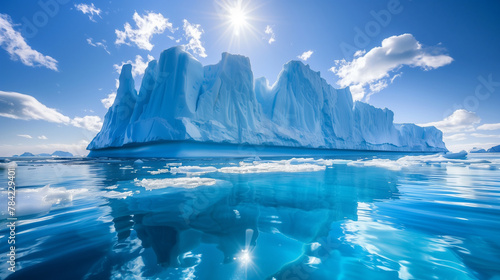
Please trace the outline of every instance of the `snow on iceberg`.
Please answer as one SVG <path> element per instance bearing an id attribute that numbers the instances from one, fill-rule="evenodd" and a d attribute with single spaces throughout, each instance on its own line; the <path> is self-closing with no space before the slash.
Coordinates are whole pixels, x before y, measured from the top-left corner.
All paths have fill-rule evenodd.
<path id="1" fill-rule="evenodd" d="M 362 102 L 354 102 L 349 89 L 335 89 L 308 66 L 298 61 L 291 61 L 284 66 L 272 88 L 265 78 L 254 79 L 249 59 L 243 56 L 223 53 L 221 61 L 214 65 L 204 66 L 181 47 L 173 47 L 162 52 L 159 61 L 153 60 L 148 65 L 138 94 L 135 88 L 130 65 L 123 65 L 119 80 L 120 84 L 115 101 L 106 114 L 103 127 L 89 145 L 90 156 L 173 156 L 163 147 L 154 144 L 179 142 L 198 143 L 221 143 L 234 146 L 236 151 L 243 145 L 257 146 L 363 150 L 447 152 L 442 138 L 442 132 L 434 127 L 422 127 L 412 124 L 393 124 L 393 111 L 377 108 Z"/>

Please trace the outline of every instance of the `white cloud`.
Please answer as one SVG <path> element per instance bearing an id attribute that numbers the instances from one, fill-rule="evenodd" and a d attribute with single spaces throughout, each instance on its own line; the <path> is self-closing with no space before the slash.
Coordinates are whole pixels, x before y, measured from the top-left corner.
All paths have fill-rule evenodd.
<path id="1" fill-rule="evenodd" d="M 472 133 L 471 136 L 478 138 L 500 138 L 500 135 L 490 134 L 474 133 Z"/>
<path id="2" fill-rule="evenodd" d="M 82 117 L 75 117 L 71 122 L 72 125 L 76 127 L 83 128 L 89 131 L 95 132 L 99 132 L 103 124 L 101 118 L 98 116 L 86 116 Z"/>
<path id="3" fill-rule="evenodd" d="M 351 88 L 354 100 L 360 100 L 385 88 L 399 73 L 393 73 L 400 70 L 403 66 L 418 67 L 424 70 L 429 70 L 438 68 L 451 63 L 454 59 L 445 54 L 443 48 L 433 47 L 424 47 L 410 34 L 403 34 L 398 36 L 394 36 L 384 39 L 380 47 L 376 47 L 366 52 L 362 51 L 356 52 L 354 59 L 349 62 L 345 60 L 339 60 L 335 61 L 336 66 L 329 69 L 340 78 L 337 84 L 342 87 L 355 86 Z"/>
<path id="4" fill-rule="evenodd" d="M 107 95 L 109 96 L 105 97 L 107 98 L 101 99 L 101 103 L 103 104 L 106 109 L 110 108 L 113 104 L 115 100 L 116 96 L 116 92 L 113 92 Z"/>
<path id="5" fill-rule="evenodd" d="M 274 42 L 275 42 L 275 34 L 271 26 L 269 25 L 267 25 L 265 30 L 265 34 L 271 35 L 270 36 L 268 40 L 268 43 L 271 44 Z"/>
<path id="6" fill-rule="evenodd" d="M 467 135 L 464 133 L 456 133 L 458 134 L 447 135 L 443 136 L 444 140 L 457 141 L 462 141 L 467 139 Z"/>
<path id="7" fill-rule="evenodd" d="M 0 46 L 9 53 L 12 60 L 19 60 L 25 65 L 33 67 L 38 67 L 42 66 L 55 71 L 58 71 L 57 65 L 58 61 L 50 56 L 46 56 L 37 51 L 32 49 L 26 42 L 21 33 L 14 30 L 13 28 L 13 24 L 9 16 L 4 14 L 0 14 Z"/>
<path id="8" fill-rule="evenodd" d="M 36 137 L 41 140 L 47 140 L 48 139 L 45 135 L 41 135 L 41 136 Z"/>
<path id="9" fill-rule="evenodd" d="M 101 99 L 101 102 L 106 109 L 109 109 L 113 104 L 116 98 L 117 93 L 116 92 L 110 92 L 112 93 L 108 94 L 106 98 Z M 119 86 L 119 79 L 115 79 L 115 84 L 117 90 Z M 122 63 L 122 64 L 120 67 L 120 72 L 122 67 L 124 63 Z"/>
<path id="10" fill-rule="evenodd" d="M 169 35 L 168 37 L 167 35 L 168 38 L 176 42 L 177 43 L 179 43 L 181 40 L 181 38 L 177 39 L 174 37 Z"/>
<path id="11" fill-rule="evenodd" d="M 366 50 L 359 50 L 354 53 L 354 57 L 356 57 L 363 56 L 366 52 Z"/>
<path id="12" fill-rule="evenodd" d="M 161 13 L 156 14 L 151 12 L 141 17 L 136 11 L 133 16 L 133 19 L 138 27 L 134 30 L 129 23 L 125 23 L 123 31 L 116 29 L 115 32 L 117 36 L 116 42 L 114 43 L 118 45 L 123 44 L 131 45 L 132 42 L 139 48 L 151 51 L 154 46 L 150 41 L 154 34 L 161 34 L 166 30 L 164 29 L 169 29 L 171 33 L 175 32 L 172 23 L 169 22 L 168 18 L 164 18 Z"/>
<path id="13" fill-rule="evenodd" d="M 370 84 L 369 85 L 370 92 L 366 97 L 366 101 L 369 101 L 369 97 L 375 93 L 380 91 L 388 86 L 388 81 L 386 80 L 380 80 L 374 83 Z"/>
<path id="14" fill-rule="evenodd" d="M 500 130 L 500 123 L 495 123 L 493 124 L 484 124 L 476 128 L 479 130 Z"/>
<path id="15" fill-rule="evenodd" d="M 25 134 L 21 134 L 16 136 L 22 137 L 27 139 L 31 139 L 34 138 L 30 135 Z"/>
<path id="16" fill-rule="evenodd" d="M 445 133 L 460 132 L 469 132 L 475 130 L 475 125 L 479 124 L 481 120 L 479 116 L 475 115 L 477 114 L 463 109 L 459 109 L 454 111 L 451 115 L 440 121 L 424 124 L 420 124 L 420 126 L 434 126 L 441 130 Z"/>
<path id="17" fill-rule="evenodd" d="M 312 50 L 308 50 L 310 51 L 307 51 L 298 56 L 298 58 L 304 61 L 307 61 L 311 56 L 314 52 Z"/>
<path id="18" fill-rule="evenodd" d="M 75 4 L 75 7 L 84 14 L 88 14 L 89 19 L 94 22 L 96 22 L 94 19 L 94 15 L 101 17 L 100 15 L 102 11 L 98 8 L 96 8 L 92 2 L 90 5 L 82 3 L 80 4 Z"/>
<path id="19" fill-rule="evenodd" d="M 60 113 L 56 110 L 48 107 L 41 103 L 35 98 L 29 95 L 13 92 L 8 92 L 0 91 L 0 116 L 13 119 L 24 120 L 43 120 L 48 122 L 57 123 L 83 128 L 93 132 L 98 131 L 102 125 L 102 122 L 98 116 L 92 116 L 76 117 L 73 119 Z"/>
<path id="20" fill-rule="evenodd" d="M 147 55 L 147 61 L 146 61 L 139 55 L 137 55 L 134 62 L 133 63 L 130 59 L 126 62 L 122 62 L 121 65 L 115 64 L 113 66 L 117 72 L 117 73 L 121 73 L 121 70 L 124 64 L 131 64 L 132 66 L 132 74 L 134 78 L 138 76 L 143 75 L 146 69 L 149 62 L 155 59 L 154 58 L 154 57 L 150 55 Z"/>
<path id="21" fill-rule="evenodd" d="M 0 91 L 0 116 L 14 119 L 31 120 L 43 120 L 55 123 L 69 123 L 70 118 L 60 113 L 56 110 L 48 107 L 41 103 L 35 98 L 31 96 L 15 92 L 8 92 Z"/>
<path id="22" fill-rule="evenodd" d="M 458 109 L 449 116 L 440 121 L 423 124 L 418 124 L 421 126 L 435 126 L 443 132 L 443 139 L 445 140 L 447 148 L 451 151 L 457 152 L 463 150 L 468 151 L 474 147 L 478 147 L 487 149 L 499 143 L 483 142 L 477 142 L 480 141 L 492 141 L 496 139 L 500 139 L 500 134 L 490 134 L 476 133 L 475 131 L 482 127 L 482 130 L 495 130 L 489 128 L 495 128 L 495 124 L 485 124 L 478 126 L 482 120 L 476 113 L 462 109 Z"/>
<path id="23" fill-rule="evenodd" d="M 208 56 L 207 55 L 201 41 L 201 36 L 204 32 L 204 31 L 199 24 L 190 24 L 185 18 L 184 20 L 183 29 L 185 34 L 184 35 L 188 43 L 185 45 L 187 50 L 191 50 L 194 54 L 204 58 Z"/>
<path id="24" fill-rule="evenodd" d="M 107 41 L 103 40 L 100 42 L 96 42 L 94 43 L 92 38 L 87 38 L 87 43 L 92 46 L 95 47 L 100 47 L 104 49 L 109 55 L 110 53 L 107 48 L 106 42 Z"/>
<path id="25" fill-rule="evenodd" d="M 390 83 L 394 83 L 392 82 L 397 78 L 401 77 L 403 74 L 403 72 L 401 72 L 395 75 L 390 79 Z"/>

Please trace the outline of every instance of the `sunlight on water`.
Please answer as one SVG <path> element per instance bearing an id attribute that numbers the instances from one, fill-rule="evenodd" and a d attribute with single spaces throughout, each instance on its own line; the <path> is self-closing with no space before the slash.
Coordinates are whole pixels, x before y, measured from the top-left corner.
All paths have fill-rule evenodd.
<path id="1" fill-rule="evenodd" d="M 342 158 L 304 159 L 274 158 L 175 160 L 94 160 L 90 159 L 18 161 L 16 169 L 18 210 L 17 239 L 17 273 L 9 274 L 6 268 L 7 254 L 6 209 L 2 209 L 1 279 L 42 279 L 39 275 L 50 275 L 50 279 L 368 279 L 500 279 L 500 156 L 474 155 L 465 160 L 449 160 L 437 155 L 425 156 L 406 156 L 390 153 L 346 156 Z M 6 205 L 6 188 L 2 187 L 0 194 L 2 205 Z M 7 179 L 3 170 L 0 185 L 6 186 Z"/>

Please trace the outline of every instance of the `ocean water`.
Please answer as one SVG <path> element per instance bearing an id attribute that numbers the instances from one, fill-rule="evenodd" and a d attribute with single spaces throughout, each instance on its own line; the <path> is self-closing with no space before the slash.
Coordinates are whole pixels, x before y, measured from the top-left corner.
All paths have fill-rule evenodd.
<path id="1" fill-rule="evenodd" d="M 358 153 L 334 158 L 271 158 L 174 160 L 170 159 L 116 160 L 78 158 L 62 159 L 15 159 L 16 181 L 16 273 L 8 271 L 9 246 L 7 242 L 10 232 L 7 226 L 7 163 L 1 163 L 0 178 L 1 225 L 0 234 L 0 279 L 274 279 L 278 280 L 329 279 L 500 279 L 500 156 L 493 154 L 470 154 L 467 159 L 446 159 L 439 155 L 406 155 L 390 153 Z"/>

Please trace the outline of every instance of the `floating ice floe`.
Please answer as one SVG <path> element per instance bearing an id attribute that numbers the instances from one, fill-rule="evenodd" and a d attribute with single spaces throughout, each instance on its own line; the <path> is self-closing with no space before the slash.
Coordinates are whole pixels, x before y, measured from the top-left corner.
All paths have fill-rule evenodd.
<path id="1" fill-rule="evenodd" d="M 175 174 L 179 173 L 191 175 L 200 175 L 204 174 L 218 171 L 216 167 L 210 166 L 181 166 L 177 167 L 171 167 L 170 172 L 170 173 Z"/>
<path id="2" fill-rule="evenodd" d="M 477 169 L 492 170 L 496 170 L 497 168 L 496 166 L 487 164 L 472 164 L 467 167 L 470 169 Z"/>
<path id="3" fill-rule="evenodd" d="M 466 151 L 462 150 L 462 151 L 455 153 L 447 153 L 443 155 L 444 158 L 451 159 L 466 159 L 467 153 Z"/>
<path id="4" fill-rule="evenodd" d="M 103 191 L 98 194 L 102 197 L 117 199 L 124 199 L 128 197 L 133 195 L 133 192 L 131 191 L 124 192 L 114 191 Z"/>
<path id="5" fill-rule="evenodd" d="M 140 180 L 138 179 L 134 179 L 134 185 L 143 187 L 148 190 L 160 189 L 169 187 L 186 188 L 195 188 L 200 186 L 207 185 L 205 186 L 215 185 L 218 180 L 210 178 L 190 177 L 184 178 L 178 178 L 156 179 L 144 179 Z"/>
<path id="6" fill-rule="evenodd" d="M 247 158 L 240 162 L 238 166 L 233 166 L 218 168 L 211 166 L 183 166 L 179 163 L 176 167 L 171 165 L 170 169 L 159 169 L 155 171 L 148 171 L 150 174 L 155 175 L 166 173 L 179 174 L 185 174 L 189 176 L 197 176 L 209 173 L 217 172 L 226 173 L 259 173 L 282 172 L 309 172 L 325 170 L 326 166 L 331 166 L 334 164 L 345 164 L 351 161 L 346 160 L 332 159 L 295 158 L 284 160 L 261 160 L 257 157 L 254 158 Z"/>
<path id="7" fill-rule="evenodd" d="M 75 195 L 88 192 L 88 189 L 67 189 L 63 187 L 50 187 L 50 184 L 40 188 L 16 188 L 16 217 L 19 217 L 49 212 L 53 206 L 66 204 L 72 202 Z M 6 201 L 7 199 L 7 192 L 5 191 L 0 194 L 0 200 L 6 202 L 2 205 L 7 205 Z M 2 212 L 2 216 L 6 216 L 7 213 Z M 8 210 L 6 206 L 4 210 Z"/>
<path id="8" fill-rule="evenodd" d="M 211 166 L 186 166 L 172 167 L 169 169 L 159 169 L 155 171 L 148 171 L 150 174 L 155 175 L 166 173 L 179 174 L 185 174 L 189 176 L 197 176 L 209 173 L 217 172 L 239 174 L 284 172 L 288 173 L 299 172 L 313 172 L 322 171 L 334 165 L 344 165 L 360 167 L 379 167 L 395 171 L 399 171 L 405 168 L 410 168 L 418 166 L 432 165 L 438 167 L 444 165 L 455 165 L 467 167 L 471 169 L 486 169 L 493 170 L 498 168 L 499 163 L 489 161 L 482 159 L 462 159 L 454 157 L 460 157 L 462 153 L 460 155 L 448 157 L 448 158 L 441 154 L 418 156 L 405 156 L 396 160 L 390 159 L 382 159 L 378 158 L 354 160 L 334 159 L 295 158 L 284 160 L 253 160 L 249 158 L 241 161 L 238 165 L 229 163 L 229 166 L 218 168 Z"/>
<path id="9" fill-rule="evenodd" d="M 146 171 L 149 173 L 153 175 L 156 175 L 165 173 L 169 173 L 171 171 L 168 169 L 159 169 L 155 171 Z"/>
<path id="10" fill-rule="evenodd" d="M 481 159 L 464 159 L 462 152 L 454 154 L 450 157 L 441 154 L 421 156 L 405 156 L 396 160 L 386 159 L 378 159 L 360 160 L 348 162 L 347 165 L 363 167 L 368 166 L 374 166 L 388 169 L 398 171 L 404 168 L 408 168 L 427 165 L 439 166 L 444 165 L 454 165 L 468 167 L 472 169 L 496 169 L 493 163 L 487 160 Z"/>
<path id="11" fill-rule="evenodd" d="M 11 162 L 0 163 L 0 170 L 3 169 L 14 168 L 18 166 L 16 162 L 15 161 L 11 161 Z"/>
<path id="12" fill-rule="evenodd" d="M 316 160 L 311 158 L 305 159 L 293 158 L 288 160 L 270 161 L 255 161 L 251 163 L 242 162 L 237 166 L 222 167 L 217 171 L 224 173 L 260 173 L 283 172 L 307 172 L 322 171 L 326 169 L 326 166 L 329 166 L 333 164 L 333 160 L 328 160 L 320 159 Z"/>
<path id="13" fill-rule="evenodd" d="M 135 168 L 129 165 L 126 166 L 121 167 L 118 169 L 126 170 L 130 170 Z"/>

